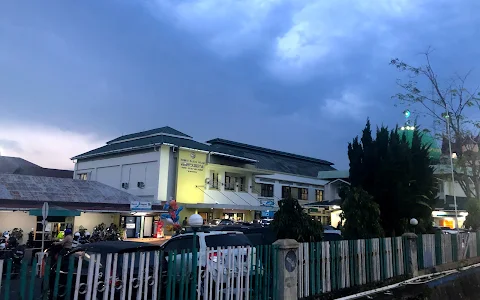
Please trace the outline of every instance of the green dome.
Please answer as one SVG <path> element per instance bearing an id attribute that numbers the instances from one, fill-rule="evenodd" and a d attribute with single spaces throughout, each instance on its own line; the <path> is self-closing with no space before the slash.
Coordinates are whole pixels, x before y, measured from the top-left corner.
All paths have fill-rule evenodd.
<path id="1" fill-rule="evenodd" d="M 421 140 L 422 144 L 430 147 L 429 151 L 430 155 L 431 160 L 439 160 L 441 155 L 441 150 L 438 146 L 438 144 L 434 137 L 429 133 L 425 131 L 424 132 L 420 132 Z M 401 135 L 402 134 L 406 136 L 407 141 L 411 144 L 413 137 L 413 130 L 399 130 Z"/>

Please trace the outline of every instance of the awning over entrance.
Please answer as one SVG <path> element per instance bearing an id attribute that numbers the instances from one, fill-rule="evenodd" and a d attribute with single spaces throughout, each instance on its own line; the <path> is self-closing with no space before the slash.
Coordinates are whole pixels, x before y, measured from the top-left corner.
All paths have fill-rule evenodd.
<path id="1" fill-rule="evenodd" d="M 279 207 L 261 206 L 237 205 L 217 204 L 204 203 L 200 203 L 198 204 L 185 204 L 183 205 L 187 208 L 204 209 L 217 209 L 238 210 L 243 210 L 262 211 L 277 211 Z"/>
<path id="2" fill-rule="evenodd" d="M 61 217 L 71 217 L 80 216 L 81 212 L 77 210 L 71 210 L 60 207 L 54 206 L 50 206 L 49 209 L 48 216 Z M 42 210 L 40 209 L 33 209 L 29 211 L 29 215 L 34 216 L 42 216 Z"/>

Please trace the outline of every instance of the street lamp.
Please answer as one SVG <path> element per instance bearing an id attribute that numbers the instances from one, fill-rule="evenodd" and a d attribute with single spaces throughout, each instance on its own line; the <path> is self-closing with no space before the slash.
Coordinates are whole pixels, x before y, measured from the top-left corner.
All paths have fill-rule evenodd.
<path id="1" fill-rule="evenodd" d="M 203 219 L 201 215 L 197 214 L 194 214 L 189 217 L 188 222 L 188 223 L 191 227 L 193 231 L 193 238 L 192 261 L 192 291 L 190 297 L 191 300 L 194 300 L 196 295 L 197 285 L 197 268 L 198 264 L 197 253 L 197 232 L 203 224 Z"/>
<path id="2" fill-rule="evenodd" d="M 454 156 L 452 150 L 451 140 L 450 125 L 450 115 L 447 109 L 446 112 L 442 115 L 446 120 L 447 126 L 447 130 L 449 149 L 450 165 L 451 169 L 452 189 L 454 201 L 455 213 L 455 224 L 458 232 L 459 223 L 458 222 L 458 217 L 457 202 L 455 188 L 454 169 L 453 160 Z"/>
<path id="3" fill-rule="evenodd" d="M 415 233 L 415 229 L 418 224 L 418 220 L 416 218 L 412 218 L 411 220 L 410 218 L 410 225 L 412 225 L 414 229 L 414 231 Z"/>

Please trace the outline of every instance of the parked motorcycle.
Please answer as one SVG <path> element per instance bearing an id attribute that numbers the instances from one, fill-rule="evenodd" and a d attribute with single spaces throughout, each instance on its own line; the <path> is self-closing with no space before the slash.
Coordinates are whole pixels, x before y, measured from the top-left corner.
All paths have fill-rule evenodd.
<path id="1" fill-rule="evenodd" d="M 20 273 L 23 257 L 24 259 L 25 250 L 24 246 L 20 245 L 15 237 L 9 237 L 5 248 L 2 252 L 0 259 L 4 259 L 4 264 L 3 268 L 6 270 L 9 260 L 11 260 L 11 274 L 12 278 L 16 278 Z"/>
<path id="2" fill-rule="evenodd" d="M 79 246 L 80 245 L 89 243 L 91 235 L 82 225 L 79 230 L 80 231 L 75 232 L 74 236 L 73 237 L 73 246 L 74 248 Z"/>
<path id="3" fill-rule="evenodd" d="M 34 233 L 33 229 L 29 232 L 28 237 L 28 239 L 26 244 L 27 248 L 33 248 L 34 246 Z"/>
<path id="4" fill-rule="evenodd" d="M 117 226 L 112 223 L 111 225 L 107 227 L 104 223 L 100 224 L 94 228 L 92 235 L 90 239 L 90 242 L 106 241 L 112 241 L 123 240 L 123 238 L 119 231 Z"/>

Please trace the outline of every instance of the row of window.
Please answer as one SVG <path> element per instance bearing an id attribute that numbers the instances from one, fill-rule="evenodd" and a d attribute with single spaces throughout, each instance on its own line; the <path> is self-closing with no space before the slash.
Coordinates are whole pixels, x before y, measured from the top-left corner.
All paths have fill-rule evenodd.
<path id="1" fill-rule="evenodd" d="M 288 186 L 282 186 L 282 199 L 286 198 L 290 196 L 296 199 L 301 200 L 308 200 L 308 188 L 300 188 Z M 274 197 L 274 184 L 261 184 L 260 196 L 265 197 Z M 317 189 L 315 191 L 315 201 L 319 202 L 323 200 L 323 190 Z"/>
<path id="2" fill-rule="evenodd" d="M 246 190 L 245 183 L 245 178 L 243 177 L 237 177 L 229 175 L 228 176 L 226 172 L 225 177 L 224 189 L 234 191 L 238 186 L 238 191 L 244 191 Z M 213 172 L 211 175 L 210 188 L 213 189 L 219 189 L 219 188 L 222 184 L 223 183 L 219 183 L 218 174 Z"/>

